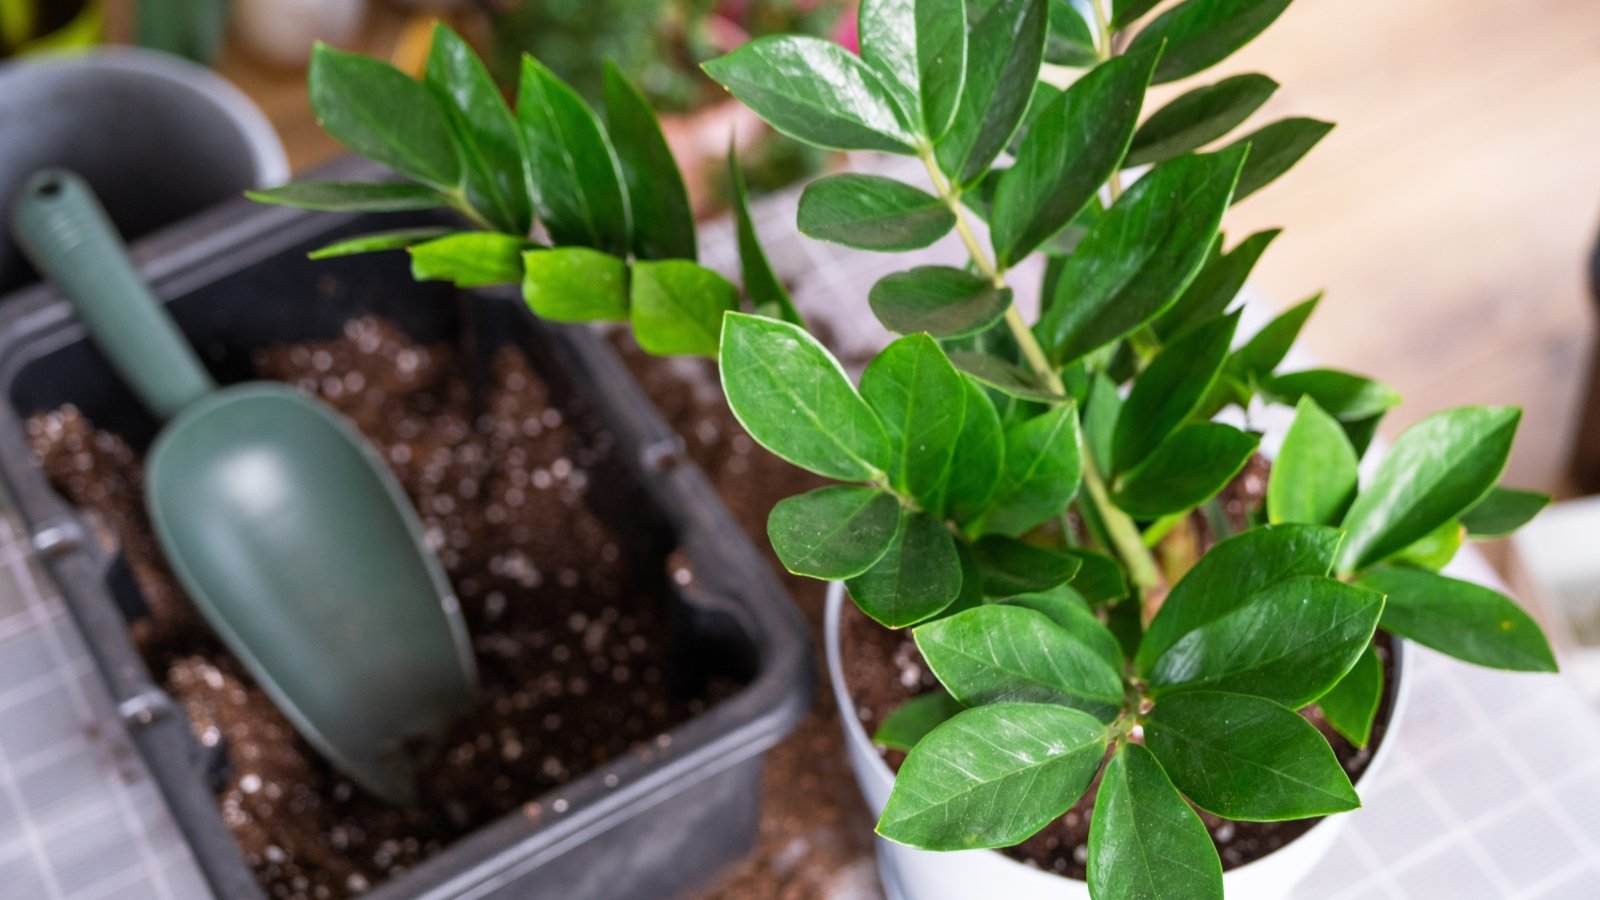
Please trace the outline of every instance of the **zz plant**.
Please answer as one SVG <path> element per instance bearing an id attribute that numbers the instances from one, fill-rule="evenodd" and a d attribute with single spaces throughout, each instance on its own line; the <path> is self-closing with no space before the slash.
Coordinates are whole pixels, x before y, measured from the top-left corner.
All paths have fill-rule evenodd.
<path id="1" fill-rule="evenodd" d="M 1265 75 L 1241 74 L 1190 89 L 1142 118 L 1147 88 L 1202 74 L 1265 30 L 1290 0 L 1183 0 L 1156 14 L 1157 0 L 862 0 L 859 57 L 818 37 L 763 37 L 704 68 L 776 129 L 819 148 L 900 155 L 921 161 L 924 185 L 876 175 L 837 174 L 810 184 L 799 201 L 798 228 L 811 237 L 873 251 L 910 252 L 955 234 L 967 258 L 890 274 L 870 290 L 872 312 L 898 337 L 867 365 L 858 385 L 810 333 L 765 259 L 734 176 L 744 291 L 698 263 L 687 198 L 651 110 L 615 67 L 607 70 L 603 120 L 547 69 L 526 58 L 516 107 L 508 108 L 465 43 L 441 28 L 421 82 L 378 62 L 319 47 L 310 76 L 311 99 L 325 127 L 351 148 L 393 168 L 406 183 L 294 185 L 256 195 L 266 201 L 338 210 L 454 209 L 477 227 L 396 231 L 344 241 L 322 255 L 408 247 L 415 275 L 464 285 L 517 284 L 535 314 L 558 321 L 627 320 L 649 352 L 717 356 L 728 404 L 753 437 L 780 458 L 839 483 L 778 503 L 768 522 L 773 549 L 793 573 L 845 582 L 859 609 L 888 628 L 907 628 L 944 689 L 912 700 L 886 718 L 876 740 L 908 752 L 877 830 L 892 840 L 934 850 L 997 848 L 1021 842 L 1077 803 L 1099 776 L 1086 871 L 1095 898 L 1221 898 L 1221 862 L 1195 808 L 1238 821 L 1279 821 L 1350 811 L 1360 802 L 1325 738 L 1300 712 L 1313 703 L 1351 743 L 1366 745 L 1385 686 L 1373 635 L 1380 629 L 1481 666 L 1551 672 L 1556 663 L 1536 623 L 1500 593 L 1439 574 L 1466 539 L 1504 536 L 1535 514 L 1548 498 L 1498 486 L 1520 415 L 1514 408 L 1464 407 L 1437 414 L 1404 432 L 1364 481 L 1357 471 L 1379 422 L 1399 398 L 1383 384 L 1338 370 L 1279 371 L 1316 297 L 1241 340 L 1233 300 L 1275 230 L 1227 244 L 1218 228 L 1228 207 L 1283 175 L 1330 127 L 1296 117 L 1228 138 L 1277 88 Z M 1271 403 L 1295 407 L 1262 504 L 1238 530 L 1216 498 L 1259 450 L 1249 413 Z M 1011 275 L 1025 266 L 1044 271 L 1033 322 L 1026 320 Z M 1200 521 L 1219 540 L 1198 551 Z"/>

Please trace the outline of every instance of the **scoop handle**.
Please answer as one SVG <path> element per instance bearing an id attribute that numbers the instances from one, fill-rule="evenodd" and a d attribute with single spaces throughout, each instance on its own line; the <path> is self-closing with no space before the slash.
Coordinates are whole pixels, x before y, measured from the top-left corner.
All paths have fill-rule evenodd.
<path id="1" fill-rule="evenodd" d="M 136 271 L 121 238 L 90 187 L 78 176 L 63 169 L 44 169 L 29 177 L 11 210 L 16 241 L 37 269 L 54 281 L 58 290 L 72 303 L 97 345 L 146 406 L 162 420 L 170 419 L 189 404 L 217 388 L 190 344 Z"/>

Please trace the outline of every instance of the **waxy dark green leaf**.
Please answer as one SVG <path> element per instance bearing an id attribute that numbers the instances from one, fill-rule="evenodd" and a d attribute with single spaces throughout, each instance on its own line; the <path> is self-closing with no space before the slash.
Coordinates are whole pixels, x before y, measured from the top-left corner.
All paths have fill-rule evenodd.
<path id="1" fill-rule="evenodd" d="M 1025 400 L 1054 404 L 1067 402 L 1068 398 L 1041 384 L 1029 371 L 989 353 L 974 351 L 953 350 L 948 354 L 951 361 L 956 367 L 974 379 L 1001 394 Z"/>
<path id="2" fill-rule="evenodd" d="M 1338 422 L 1321 410 L 1311 398 L 1305 396 L 1298 405 L 1295 420 L 1286 434 L 1270 474 L 1266 503 L 1268 518 L 1273 523 L 1300 523 L 1316 525 L 1336 525 L 1341 521 L 1357 494 L 1359 458 Z"/>
<path id="3" fill-rule="evenodd" d="M 884 626 L 894 628 L 910 626 L 934 616 L 951 605 L 962 592 L 963 576 L 955 542 L 943 524 L 928 514 L 901 509 L 901 521 L 894 539 L 881 559 L 864 573 L 846 582 L 851 596 L 864 613 Z"/>
<path id="4" fill-rule="evenodd" d="M 1116 638 L 1090 609 L 1084 597 L 1070 587 L 1058 586 L 1047 591 L 1022 594 L 1006 598 L 1000 602 L 1006 605 L 1018 606 L 1039 612 L 1095 651 L 1114 670 L 1121 671 L 1124 664 L 1121 648 Z"/>
<path id="5" fill-rule="evenodd" d="M 999 267 L 1010 268 L 1067 225 L 1116 170 L 1131 137 L 1155 60 L 1153 55 L 1117 57 L 1096 67 L 1044 108 L 1029 126 L 1013 165 L 999 176 L 990 220 L 992 239 Z"/>
<path id="6" fill-rule="evenodd" d="M 1103 604 L 1126 597 L 1129 593 L 1126 577 L 1120 564 L 1109 556 L 1091 551 L 1081 550 L 1066 551 L 1080 560 L 1081 568 L 1069 585 L 1092 603 Z"/>
<path id="7" fill-rule="evenodd" d="M 1133 185 L 1097 221 L 1062 270 L 1053 301 L 1035 329 L 1056 364 L 1065 365 L 1145 324 L 1173 303 L 1203 263 L 1229 199 L 1243 158 L 1238 150 L 1215 154 L 1187 156 L 1160 165 Z"/>
<path id="8" fill-rule="evenodd" d="M 865 572 L 881 559 L 893 541 L 900 522 L 900 505 L 893 495 L 875 488 L 841 485 L 833 485 L 785 499 L 776 504 L 769 515 L 767 533 L 780 560 L 790 572 L 814 578 L 834 580 L 853 578 Z"/>
<path id="9" fill-rule="evenodd" d="M 977 183 L 1009 142 L 1023 118 L 1039 75 L 1048 28 L 1048 7 L 1045 0 L 989 0 L 972 4 L 964 83 L 953 124 L 935 147 L 941 170 L 961 187 Z"/>
<path id="10" fill-rule="evenodd" d="M 788 290 L 772 268 L 758 235 L 750 209 L 746 184 L 734 147 L 730 141 L 727 165 L 733 192 L 733 203 L 742 276 L 746 293 L 757 312 L 805 328 L 805 321 L 793 304 Z"/>
<path id="11" fill-rule="evenodd" d="M 732 412 L 755 441 L 788 462 L 823 476 L 848 481 L 867 481 L 886 475 L 891 456 L 888 438 L 875 413 L 857 393 L 839 363 L 813 337 L 796 325 L 732 312 L 724 317 L 720 357 L 721 383 Z"/>
<path id="12" fill-rule="evenodd" d="M 1474 538 L 1495 538 L 1507 536 L 1532 520 L 1551 500 L 1550 495 L 1536 492 L 1526 491 L 1497 486 L 1461 517 L 1462 524 L 1466 526 L 1469 535 Z"/>
<path id="13" fill-rule="evenodd" d="M 1388 595 L 1381 626 L 1386 631 L 1471 663 L 1504 670 L 1546 672 L 1559 670 L 1548 642 L 1538 625 L 1519 605 L 1492 589 L 1420 570 L 1384 567 L 1363 577 L 1361 585 Z"/>
<path id="14" fill-rule="evenodd" d="M 1213 319 L 1187 332 L 1163 348 L 1135 382 L 1117 419 L 1112 441 L 1112 472 L 1119 473 L 1131 470 L 1153 454 L 1159 446 L 1194 414 L 1211 389 L 1226 358 L 1238 323 L 1238 314 Z"/>
<path id="15" fill-rule="evenodd" d="M 400 229 L 366 234 L 340 240 L 311 251 L 307 254 L 310 259 L 317 260 L 364 253 L 402 249 L 452 233 L 455 229 L 434 226 Z"/>
<path id="16" fill-rule="evenodd" d="M 1369 644 L 1356 664 L 1330 691 L 1317 700 L 1317 704 L 1330 725 L 1355 746 L 1363 748 L 1367 746 L 1383 694 L 1383 672 L 1382 663 L 1373 646 Z"/>
<path id="17" fill-rule="evenodd" d="M 1115 384 L 1104 372 L 1096 372 L 1092 377 L 1082 420 L 1085 444 L 1088 451 L 1101 471 L 1110 471 L 1112 467 L 1115 426 L 1120 419 L 1124 401 Z"/>
<path id="18" fill-rule="evenodd" d="M 622 256 L 631 247 L 628 205 L 623 189 L 619 162 L 596 115 L 572 88 L 530 56 L 523 57 L 517 113 L 526 145 L 535 208 L 556 243 L 588 246 Z"/>
<path id="19" fill-rule="evenodd" d="M 913 632 L 919 650 L 936 676 L 952 695 L 969 707 L 1009 701 L 1050 703 L 1078 709 L 1109 722 L 1116 714 L 1124 695 L 1120 672 L 1084 642 L 1036 610 L 1004 604 L 988 604 L 916 627 Z"/>
<path id="20" fill-rule="evenodd" d="M 1081 437 L 1075 404 L 1069 402 L 1008 428 L 1006 432 L 1006 451 L 1002 479 L 985 521 L 986 531 L 1015 537 L 1060 514 L 1077 493 L 1082 470 Z"/>
<path id="21" fill-rule="evenodd" d="M 873 150 L 890 153 L 909 154 L 915 142 L 898 102 L 883 80 L 865 63 L 834 42 L 813 36 L 767 36 L 747 43 L 731 53 L 703 64 L 706 72 L 775 129 L 798 140 L 821 148 L 840 150 Z"/>
<path id="22" fill-rule="evenodd" d="M 1303 576 L 1327 576 L 1332 568 L 1341 538 L 1340 532 L 1333 528 L 1304 525 L 1280 525 L 1255 528 L 1217 544 L 1175 585 L 1152 621 L 1138 649 L 1136 661 L 1141 671 L 1146 671 L 1162 653 L 1184 635 L 1239 608 L 1260 591 L 1276 583 Z"/>
<path id="23" fill-rule="evenodd" d="M 1088 20 L 1074 5 L 1072 0 L 1049 0 L 1048 31 L 1044 59 L 1051 64 L 1077 68 L 1090 68 L 1100 61 L 1095 35 Z"/>
<path id="24" fill-rule="evenodd" d="M 1160 699 L 1143 723 L 1146 744 L 1178 787 L 1196 806 L 1216 815 L 1241 821 L 1283 821 L 1337 813 L 1359 808 L 1361 802 L 1328 743 L 1310 722 L 1289 708 L 1264 698 L 1212 691 L 1186 691 Z"/>
<path id="25" fill-rule="evenodd" d="M 1263 389 L 1285 403 L 1297 403 L 1303 397 L 1309 396 L 1325 411 L 1347 426 L 1380 415 L 1399 404 L 1401 397 L 1393 389 L 1369 378 L 1337 370 L 1315 369 L 1273 376 L 1262 382 Z"/>
<path id="26" fill-rule="evenodd" d="M 991 280 L 956 268 L 945 266 L 921 266 L 908 271 L 888 275 L 873 286 L 868 299 L 874 313 L 887 329 L 904 334 L 926 332 L 940 338 L 962 337 L 986 330 L 1001 318 L 1010 306 L 1012 295 L 1010 289 L 997 288 Z"/>
<path id="27" fill-rule="evenodd" d="M 530 247 L 527 241 L 516 236 L 494 232 L 464 232 L 441 237 L 407 247 L 411 257 L 411 274 L 416 281 L 440 280 L 450 282 L 461 288 L 473 288 L 505 284 L 520 284 L 523 279 L 522 255 Z"/>
<path id="28" fill-rule="evenodd" d="M 431 187 L 403 182 L 297 182 L 278 187 L 245 192 L 248 197 L 258 202 L 322 211 L 389 212 L 431 209 L 449 205 L 450 199 Z"/>
<path id="29" fill-rule="evenodd" d="M 858 30 L 861 58 L 882 77 L 886 85 L 899 99 L 914 129 L 932 141 L 948 131 L 957 105 L 965 75 L 967 42 L 965 4 L 960 0 L 864 0 L 859 7 Z"/>
<path id="30" fill-rule="evenodd" d="M 635 337 L 642 348 L 654 355 L 680 355 L 717 356 L 723 315 L 738 308 L 738 290 L 719 274 L 688 260 L 670 259 L 635 262 L 630 287 L 630 317 Z"/>
<path id="31" fill-rule="evenodd" d="M 963 380 L 935 341 L 924 333 L 900 338 L 881 351 L 864 370 L 859 391 L 884 426 L 891 448 L 889 475 L 891 484 L 921 501 L 940 496 L 950 473 L 952 456 L 964 422 L 965 410 Z"/>
<path id="32" fill-rule="evenodd" d="M 876 829 L 878 834 L 902 844 L 929 850 L 996 848 L 1019 843 L 1068 810 L 1084 792 L 1103 761 L 1107 743 L 1106 727 L 1088 714 L 1062 706 L 1026 703 L 997 703 L 963 711 L 929 733 L 907 756 Z"/>
<path id="33" fill-rule="evenodd" d="M 527 170 L 516 120 L 477 54 L 460 36 L 441 23 L 435 25 L 422 83 L 436 98 L 445 115 L 462 164 L 463 190 L 469 205 L 498 229 L 516 236 L 526 236 L 532 227 L 531 175 Z M 390 112 L 394 118 L 411 114 L 409 110 Z"/>
<path id="34" fill-rule="evenodd" d="M 965 414 L 950 465 L 950 473 L 941 495 L 930 500 L 930 510 L 949 517 L 963 524 L 971 523 L 986 509 L 1000 482 L 1005 452 L 1004 431 L 997 411 L 986 393 L 969 379 L 964 378 L 962 389 L 965 396 Z"/>
<path id="35" fill-rule="evenodd" d="M 1142 462 L 1119 477 L 1113 495 L 1114 503 L 1135 518 L 1156 518 L 1186 511 L 1199 505 L 1217 494 L 1235 477 L 1254 454 L 1259 444 L 1259 437 L 1222 423 L 1200 422 L 1186 425 L 1172 434 Z"/>
<path id="36" fill-rule="evenodd" d="M 1149 117 L 1137 130 L 1123 165 L 1129 167 L 1160 162 L 1194 151 L 1223 136 L 1242 123 L 1275 93 L 1279 85 L 1268 77 L 1258 74 L 1244 74 L 1225 79 L 1215 84 L 1195 89 L 1175 99 Z"/>
<path id="37" fill-rule="evenodd" d="M 1112 19 L 1111 24 L 1115 30 L 1122 30 L 1159 4 L 1162 0 L 1112 0 Z"/>
<path id="38" fill-rule="evenodd" d="M 314 49 L 308 77 L 310 101 L 320 126 L 346 147 L 415 180 L 447 192 L 459 191 L 462 169 L 444 112 L 426 87 L 387 63 L 360 55 L 346 53 L 320 43 Z"/>
<path id="39" fill-rule="evenodd" d="M 1222 314 L 1235 300 L 1261 256 L 1281 232 L 1276 228 L 1251 235 L 1225 254 L 1220 252 L 1220 236 L 1205 264 L 1176 302 L 1155 320 L 1154 327 L 1159 336 L 1168 338 Z"/>
<path id="40" fill-rule="evenodd" d="M 1343 523 L 1348 536 L 1339 556 L 1339 571 L 1348 573 L 1364 569 L 1399 551 L 1476 505 L 1494 486 L 1506 464 L 1521 411 L 1507 407 L 1463 407 L 1432 415 L 1400 435 L 1372 479 L 1357 497 Z"/>
<path id="41" fill-rule="evenodd" d="M 1383 609 L 1383 595 L 1329 578 L 1309 576 L 1276 583 L 1253 595 L 1245 605 L 1186 634 L 1159 657 L 1148 675 L 1153 694 L 1158 697 L 1179 690 L 1199 688 L 1264 697 L 1297 709 L 1317 699 L 1333 687 L 1356 662 L 1371 640 Z"/>
<path id="42" fill-rule="evenodd" d="M 864 250 L 900 252 L 927 247 L 951 231 L 956 217 L 941 199 L 895 179 L 874 175 L 847 173 L 825 177 L 807 185 L 800 199 L 797 220 L 799 231 L 810 237 Z"/>
<path id="43" fill-rule="evenodd" d="M 1075 557 L 998 535 L 988 535 L 975 542 L 971 549 L 981 569 L 984 591 L 988 596 L 1003 597 L 1045 591 L 1063 585 L 1073 577 L 1081 566 L 1080 560 Z"/>
<path id="44" fill-rule="evenodd" d="M 1292 0 L 1187 0 L 1160 15 L 1141 31 L 1129 45 L 1128 52 L 1159 46 L 1165 41 L 1165 51 L 1154 78 L 1156 84 L 1169 82 L 1200 72 L 1222 61 L 1260 34 L 1283 12 Z"/>
<path id="45" fill-rule="evenodd" d="M 614 63 L 607 59 L 604 70 L 604 107 L 609 136 L 616 154 L 629 206 L 633 253 L 640 259 L 698 258 L 695 220 L 683 178 L 664 136 L 657 115 L 641 92 Z"/>
<path id="46" fill-rule="evenodd" d="M 881 747 L 907 753 L 930 732 L 966 708 L 940 687 L 906 701 L 885 717 L 872 737 L 872 742 Z"/>
<path id="47" fill-rule="evenodd" d="M 523 255 L 523 297 L 535 314 L 547 320 L 560 322 L 625 321 L 629 318 L 629 289 L 626 263 L 618 257 L 585 247 L 565 247 L 530 251 Z"/>
<path id="48" fill-rule="evenodd" d="M 1238 140 L 1234 146 L 1250 146 L 1250 153 L 1235 192 L 1234 203 L 1238 202 L 1269 184 L 1288 171 L 1333 129 L 1333 124 L 1307 118 L 1288 118 L 1268 125 Z"/>
<path id="49" fill-rule="evenodd" d="M 1304 325 L 1320 301 L 1320 293 L 1279 315 L 1257 333 L 1235 353 L 1228 366 L 1230 372 L 1243 381 L 1260 380 L 1270 377 L 1273 371 L 1288 354 Z"/>
<path id="50" fill-rule="evenodd" d="M 1090 823 L 1087 880 L 1095 900 L 1224 900 L 1221 861 L 1204 823 L 1181 796 L 1153 755 L 1142 744 L 1123 743 L 1104 770 Z"/>

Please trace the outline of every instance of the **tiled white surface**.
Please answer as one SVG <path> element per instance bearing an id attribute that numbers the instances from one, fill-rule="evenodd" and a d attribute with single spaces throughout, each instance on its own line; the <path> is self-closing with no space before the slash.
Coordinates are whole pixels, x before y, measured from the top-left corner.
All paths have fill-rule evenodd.
<path id="1" fill-rule="evenodd" d="M 1420 648 L 1411 648 L 1413 690 L 1409 715 L 1391 739 L 1398 742 L 1388 765 L 1362 792 L 1365 801 L 1324 863 L 1292 893 L 1294 900 L 1591 900 L 1600 899 L 1600 720 L 1573 687 L 1558 677 L 1501 674 L 1459 664 Z M 17 524 L 0 515 L 0 898 L 182 900 L 208 896 L 197 869 L 157 791 L 124 734 L 58 595 L 33 563 Z M 834 344 L 866 353 L 886 337 L 867 314 L 866 293 L 879 276 L 915 264 L 905 257 L 860 254 L 796 237 L 793 194 L 758 205 L 757 223 L 780 275 L 792 283 L 797 300 L 809 316 L 835 324 Z M 730 272 L 737 268 L 729 225 L 718 222 L 703 232 L 704 261 Z M 1474 557 L 1465 560 L 1461 577 L 1489 578 L 1493 575 Z M 946 240 L 929 253 L 943 262 L 959 258 L 960 249 Z M 1018 276 L 1019 303 L 1031 307 L 1034 279 Z"/>

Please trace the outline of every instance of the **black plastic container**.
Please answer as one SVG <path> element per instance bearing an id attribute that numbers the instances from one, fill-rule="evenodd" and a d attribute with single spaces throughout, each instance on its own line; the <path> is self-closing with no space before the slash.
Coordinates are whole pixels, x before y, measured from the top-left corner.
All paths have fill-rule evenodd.
<path id="1" fill-rule="evenodd" d="M 332 338 L 348 318 L 368 313 L 384 316 L 419 340 L 442 340 L 468 329 L 482 354 L 508 342 L 521 347 L 542 373 L 573 391 L 592 408 L 656 509 L 637 513 L 655 519 L 664 544 L 685 555 L 698 579 L 689 589 L 670 586 L 683 658 L 702 671 L 734 675 L 747 683 L 737 694 L 673 730 L 665 748 L 631 754 L 538 798 L 539 815 L 509 814 L 454 843 L 416 869 L 373 890 L 371 897 L 502 897 L 604 900 L 669 897 L 705 882 L 749 850 L 756 834 L 762 754 L 794 726 L 809 704 L 814 678 L 808 631 L 780 584 L 613 351 L 591 330 L 540 324 L 510 295 L 479 294 L 463 302 L 451 287 L 413 284 L 402 253 L 310 262 L 306 250 L 351 233 L 418 224 L 395 216 L 357 218 L 262 207 L 239 201 L 215 209 L 137 247 L 153 286 L 221 382 L 247 378 L 251 350 L 268 344 Z M 193 738 L 181 708 L 159 688 L 135 650 L 126 623 L 144 604 L 120 559 L 106 555 L 90 536 L 81 515 L 51 488 L 25 440 L 24 423 L 28 416 L 72 402 L 99 426 L 117 431 L 136 447 L 146 446 L 157 429 L 89 340 L 68 306 L 40 285 L 12 297 L 0 317 L 0 468 L 51 576 L 58 583 L 135 741 L 217 895 L 228 900 L 263 896 L 218 813 L 212 788 L 215 763 Z"/>

